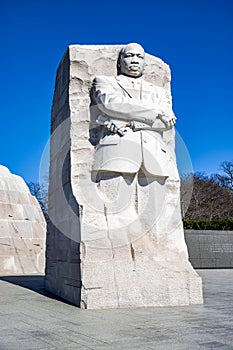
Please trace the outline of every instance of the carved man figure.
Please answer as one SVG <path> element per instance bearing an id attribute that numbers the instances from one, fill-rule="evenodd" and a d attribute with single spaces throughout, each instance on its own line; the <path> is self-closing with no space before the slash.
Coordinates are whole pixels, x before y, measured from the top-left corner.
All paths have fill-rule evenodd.
<path id="1" fill-rule="evenodd" d="M 110 171 L 122 173 L 136 173 L 141 167 L 146 173 L 161 177 L 168 177 L 172 171 L 171 157 L 165 144 L 162 139 L 164 131 L 172 128 L 176 122 L 176 118 L 172 110 L 171 97 L 168 91 L 163 88 L 154 86 L 143 79 L 143 73 L 145 57 L 144 49 L 139 44 L 133 43 L 125 46 L 121 51 L 118 60 L 118 70 L 119 74 L 115 77 L 99 76 L 94 79 L 92 98 L 100 113 L 97 119 L 97 123 L 103 125 L 104 129 L 99 143 L 96 148 L 93 170 L 100 171 Z"/>
<path id="2" fill-rule="evenodd" d="M 93 181 L 98 184 L 97 189 L 98 193 L 97 200 L 101 200 L 107 220 L 108 230 L 114 245 L 128 243 L 149 232 L 156 237 L 158 230 L 167 231 L 172 214 L 166 212 L 168 206 L 166 202 L 166 188 L 167 178 L 179 180 L 174 154 L 167 145 L 163 138 L 163 134 L 174 126 L 176 118 L 172 110 L 171 96 L 169 91 L 164 88 L 153 85 L 143 79 L 143 73 L 145 61 L 144 49 L 138 44 L 133 43 L 125 46 L 120 52 L 117 63 L 118 72 L 117 76 L 96 76 L 93 82 L 92 93 L 92 104 L 95 113 L 94 122 L 101 127 L 98 136 L 99 141 L 95 147 L 94 157 L 92 169 Z"/>

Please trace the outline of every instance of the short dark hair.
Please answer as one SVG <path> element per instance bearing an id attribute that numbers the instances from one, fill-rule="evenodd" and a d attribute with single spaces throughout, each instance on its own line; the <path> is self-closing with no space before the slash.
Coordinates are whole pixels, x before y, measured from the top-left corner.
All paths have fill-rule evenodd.
<path id="1" fill-rule="evenodd" d="M 121 72 L 121 61 L 122 55 L 124 51 L 125 46 L 124 48 L 123 46 L 119 52 L 117 62 L 117 74 L 118 76 Z"/>

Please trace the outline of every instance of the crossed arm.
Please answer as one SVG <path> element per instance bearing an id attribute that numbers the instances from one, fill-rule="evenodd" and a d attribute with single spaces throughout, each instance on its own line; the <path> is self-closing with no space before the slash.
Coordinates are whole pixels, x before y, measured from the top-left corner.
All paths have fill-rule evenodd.
<path id="1" fill-rule="evenodd" d="M 96 77 L 93 82 L 93 99 L 99 110 L 109 117 L 116 119 L 124 120 L 128 122 L 139 121 L 148 124 L 153 129 L 161 129 L 166 130 L 172 128 L 176 122 L 176 118 L 172 111 L 170 97 L 165 89 L 161 89 L 162 93 L 159 106 L 154 103 L 153 98 L 150 102 L 146 101 L 146 102 L 126 96 L 115 88 L 111 82 L 105 77 Z"/>

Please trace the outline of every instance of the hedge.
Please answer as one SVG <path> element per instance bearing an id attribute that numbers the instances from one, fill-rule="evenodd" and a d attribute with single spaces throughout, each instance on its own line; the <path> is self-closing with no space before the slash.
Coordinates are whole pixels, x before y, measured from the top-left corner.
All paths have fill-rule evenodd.
<path id="1" fill-rule="evenodd" d="M 183 220 L 184 228 L 184 229 L 201 230 L 229 230 L 229 231 L 233 230 L 233 219 L 217 219 L 215 220 L 208 221 L 196 220 Z"/>

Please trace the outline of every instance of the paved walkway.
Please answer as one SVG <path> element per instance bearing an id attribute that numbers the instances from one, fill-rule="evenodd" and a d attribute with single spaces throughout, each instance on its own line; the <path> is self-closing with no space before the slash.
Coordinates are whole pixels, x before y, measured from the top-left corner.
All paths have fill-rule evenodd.
<path id="1" fill-rule="evenodd" d="M 132 350 L 136 349 L 147 350 L 155 349 L 162 350 L 191 350 L 206 349 L 233 350 L 233 269 L 227 270 L 198 270 L 199 274 L 203 277 L 205 305 L 178 307 L 105 310 L 92 311 L 79 309 L 46 295 L 43 289 L 43 276 L 0 277 L 0 350 L 32 350 L 37 349 L 44 350 L 55 349 L 64 350 L 68 349 L 85 350 L 89 349 L 100 350 Z"/>

